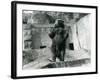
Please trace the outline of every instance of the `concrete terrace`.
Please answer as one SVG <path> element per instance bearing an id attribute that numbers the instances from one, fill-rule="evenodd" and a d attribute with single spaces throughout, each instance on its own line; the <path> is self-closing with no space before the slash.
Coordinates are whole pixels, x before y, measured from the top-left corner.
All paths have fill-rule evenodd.
<path id="1" fill-rule="evenodd" d="M 69 67 L 75 67 L 89 65 L 91 61 L 90 59 L 91 59 L 90 51 L 82 50 L 83 49 L 79 50 L 66 50 L 65 59 L 65 60 L 66 61 L 62 62 L 57 59 L 57 62 L 52 62 L 52 58 L 51 60 L 52 56 L 52 54 L 50 50 L 50 48 L 46 48 L 42 49 L 35 49 L 35 52 L 37 52 L 36 55 L 38 52 L 38 56 L 37 57 L 34 53 L 34 50 L 32 51 L 33 53 L 31 53 L 32 56 L 30 57 L 35 56 L 33 60 L 34 61 L 32 61 L 29 63 L 24 65 L 23 68 L 24 69 L 34 69 L 49 68 L 54 68 Z M 31 52 L 31 50 L 28 51 Z"/>

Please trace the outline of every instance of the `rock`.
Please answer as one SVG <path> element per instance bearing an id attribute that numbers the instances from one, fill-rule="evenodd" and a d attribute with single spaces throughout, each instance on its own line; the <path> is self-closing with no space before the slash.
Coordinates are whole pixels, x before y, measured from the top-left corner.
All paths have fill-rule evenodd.
<path id="1" fill-rule="evenodd" d="M 72 37 L 71 42 L 75 43 L 74 44 L 74 49 L 77 50 L 82 48 L 83 49 L 87 49 L 88 50 L 89 49 L 90 51 L 91 45 L 91 40 L 90 40 L 92 35 L 90 34 L 91 32 L 90 33 L 91 29 L 91 22 L 90 24 L 91 20 L 91 15 L 90 14 L 86 15 L 86 16 L 82 18 L 77 22 L 73 25 L 72 26 L 71 28 L 72 32 Z"/>

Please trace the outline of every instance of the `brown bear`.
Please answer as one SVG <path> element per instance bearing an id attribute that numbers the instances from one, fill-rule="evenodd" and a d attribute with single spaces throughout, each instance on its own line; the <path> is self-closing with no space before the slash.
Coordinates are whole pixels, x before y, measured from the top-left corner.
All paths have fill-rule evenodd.
<path id="1" fill-rule="evenodd" d="M 68 37 L 68 33 L 65 29 L 64 25 L 64 21 L 59 19 L 57 20 L 56 21 L 54 27 L 50 33 L 49 36 L 52 40 L 51 50 L 53 54 L 52 60 L 55 61 L 56 61 L 56 57 L 57 58 L 61 61 L 64 61 L 65 52 L 66 48 L 66 40 Z"/>

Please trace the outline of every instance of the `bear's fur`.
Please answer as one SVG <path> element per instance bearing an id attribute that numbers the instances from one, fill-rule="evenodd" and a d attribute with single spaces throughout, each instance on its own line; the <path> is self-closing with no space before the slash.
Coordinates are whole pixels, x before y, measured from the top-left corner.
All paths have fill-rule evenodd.
<path id="1" fill-rule="evenodd" d="M 60 20 L 56 20 L 56 22 L 54 23 L 56 23 L 54 27 L 50 33 L 49 36 L 52 40 L 52 43 L 51 50 L 53 54 L 53 59 L 52 57 L 53 61 L 56 61 L 56 57 L 58 57 L 60 61 L 64 61 L 65 52 L 66 46 L 66 40 L 68 37 L 68 33 L 66 33 L 66 30 L 64 28 L 64 21 Z"/>

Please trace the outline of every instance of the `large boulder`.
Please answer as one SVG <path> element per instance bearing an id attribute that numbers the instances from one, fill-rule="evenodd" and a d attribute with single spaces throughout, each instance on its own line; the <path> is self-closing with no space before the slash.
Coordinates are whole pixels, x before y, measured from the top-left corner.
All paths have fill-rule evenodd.
<path id="1" fill-rule="evenodd" d="M 89 14 L 79 20 L 76 24 L 72 26 L 72 41 L 74 44 L 74 49 L 78 49 L 82 48 L 85 49 L 90 50 L 91 46 L 90 48 L 91 44 L 91 36 L 90 32 L 91 28 L 91 22 L 90 24 L 91 20 L 91 17 L 90 19 L 91 15 Z"/>

